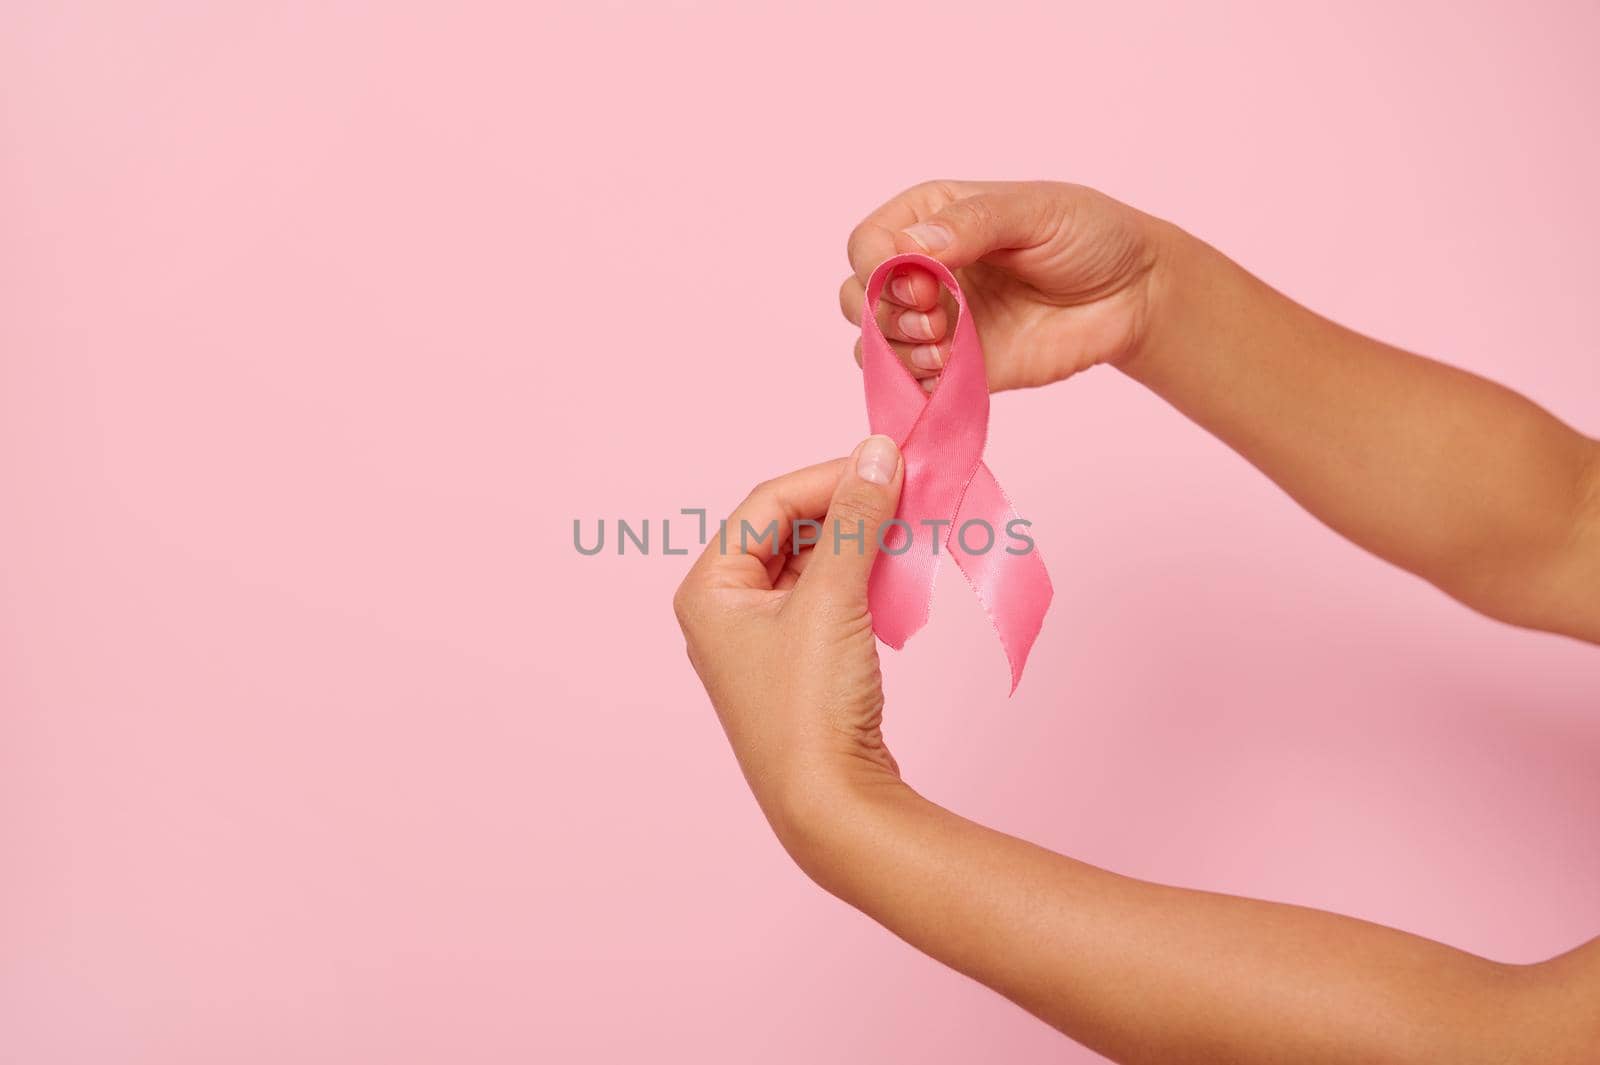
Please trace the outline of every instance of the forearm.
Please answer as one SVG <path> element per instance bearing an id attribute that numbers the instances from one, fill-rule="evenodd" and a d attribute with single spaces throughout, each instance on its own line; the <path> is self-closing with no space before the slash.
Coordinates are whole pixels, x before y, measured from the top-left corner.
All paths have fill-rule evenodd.
<path id="1" fill-rule="evenodd" d="M 1244 456 L 1332 529 L 1492 617 L 1600 642 L 1600 446 L 1517 394 L 1473 375 L 1357 335 L 1291 302 L 1198 240 L 1165 228 L 1156 315 L 1144 348 L 1121 367 Z"/>
<path id="2" fill-rule="evenodd" d="M 1566 1048 L 1591 1046 L 1556 1017 L 1537 968 L 1502 966 L 1401 932 L 1322 912 L 1145 883 L 1100 870 L 971 823 L 924 800 L 900 784 L 880 783 L 859 800 L 808 822 L 818 829 L 788 836 L 789 849 L 818 883 L 925 952 L 1007 996 L 1057 1029 L 1119 1062 L 1355 1062 L 1563 1060 Z"/>

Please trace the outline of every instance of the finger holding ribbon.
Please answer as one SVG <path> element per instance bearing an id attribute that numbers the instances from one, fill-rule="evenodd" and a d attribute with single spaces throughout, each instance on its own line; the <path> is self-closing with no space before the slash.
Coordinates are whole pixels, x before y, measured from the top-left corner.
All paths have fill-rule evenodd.
<path id="1" fill-rule="evenodd" d="M 674 604 L 691 660 L 712 700 L 750 786 L 776 826 L 815 813 L 814 804 L 899 775 L 880 733 L 883 698 L 877 646 L 868 609 L 867 590 L 885 524 L 894 516 L 905 468 L 893 439 L 876 435 L 863 442 L 850 457 L 799 470 L 758 486 L 721 526 L 679 588 Z"/>

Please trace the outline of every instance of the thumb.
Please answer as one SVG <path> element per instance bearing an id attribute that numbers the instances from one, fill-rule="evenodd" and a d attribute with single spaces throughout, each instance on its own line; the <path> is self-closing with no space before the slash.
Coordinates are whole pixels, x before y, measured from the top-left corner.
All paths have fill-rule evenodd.
<path id="1" fill-rule="evenodd" d="M 856 600 L 865 607 L 868 579 L 880 549 L 880 537 L 886 524 L 895 514 L 904 478 L 904 464 L 894 439 L 876 434 L 860 444 L 844 466 L 816 544 L 797 590 L 805 594 Z"/>
<path id="2" fill-rule="evenodd" d="M 993 252 L 1030 248 L 1046 242 L 1055 230 L 1048 196 L 1026 185 L 980 193 L 951 202 L 934 214 L 895 234 L 896 252 L 923 252 L 952 269 L 968 266 Z"/>

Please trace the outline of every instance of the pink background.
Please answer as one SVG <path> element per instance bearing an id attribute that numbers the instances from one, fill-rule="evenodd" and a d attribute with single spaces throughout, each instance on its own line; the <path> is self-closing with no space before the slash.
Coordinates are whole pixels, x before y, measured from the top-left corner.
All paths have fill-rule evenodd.
<path id="1" fill-rule="evenodd" d="M 1004 1001 L 920 956 L 802 879 L 761 823 L 687 664 L 668 604 L 684 559 L 576 555 L 571 521 L 728 509 L 755 480 L 846 450 L 865 432 L 859 383 L 835 300 L 847 230 L 884 197 L 927 176 L 1055 177 L 1086 182 L 1190 227 L 1303 301 L 1357 327 L 1507 381 L 1590 433 L 1600 431 L 1594 295 L 1600 288 L 1599 10 L 1591 3 L 1490 5 L 816 5 L 782 16 L 732 4 L 434 6 L 73 4 L 6 4 L 0 31 L 0 1059 L 27 1063 L 1092 1061 Z M 913 784 L 961 812 L 1081 858 L 1142 877 L 1333 908 L 1510 960 L 1540 959 L 1600 931 L 1600 652 L 1483 620 L 1335 538 L 1225 448 L 1114 371 L 996 400 L 990 461 L 1037 531 L 1058 596 L 1017 698 L 975 600 L 948 570 L 930 629 L 886 662 L 890 739 Z"/>

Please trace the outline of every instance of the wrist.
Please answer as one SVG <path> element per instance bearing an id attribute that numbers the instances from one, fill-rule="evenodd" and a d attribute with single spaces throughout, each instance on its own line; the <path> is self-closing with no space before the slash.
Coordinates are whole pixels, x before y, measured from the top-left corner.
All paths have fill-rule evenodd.
<path id="1" fill-rule="evenodd" d="M 828 890 L 838 895 L 854 853 L 859 853 L 862 842 L 878 832 L 885 812 L 901 805 L 927 802 L 895 774 L 871 761 L 857 766 L 832 767 L 828 770 L 796 774 L 764 806 L 768 819 L 785 850 L 807 875 Z"/>
<path id="2" fill-rule="evenodd" d="M 1178 226 L 1158 218 L 1147 217 L 1147 242 L 1151 250 L 1151 267 L 1146 276 L 1142 319 L 1139 326 L 1137 343 L 1114 365 L 1126 375 L 1146 384 L 1174 359 L 1180 343 L 1192 349 L 1195 340 L 1189 295 L 1207 284 L 1207 275 L 1215 273 L 1215 265 L 1205 263 L 1205 253 L 1214 251 Z"/>

